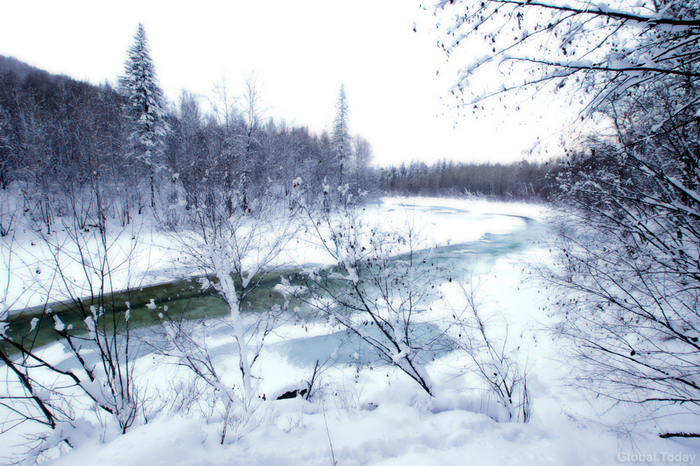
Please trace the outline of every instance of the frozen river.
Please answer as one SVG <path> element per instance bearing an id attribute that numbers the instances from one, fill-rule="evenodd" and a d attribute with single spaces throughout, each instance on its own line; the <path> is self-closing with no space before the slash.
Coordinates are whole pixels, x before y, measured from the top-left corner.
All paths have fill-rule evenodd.
<path id="1" fill-rule="evenodd" d="M 482 203 L 474 210 L 448 205 L 424 203 L 416 204 L 389 200 L 369 214 L 376 216 L 375 221 L 386 224 L 410 222 L 418 231 L 426 245 L 432 248 L 431 259 L 458 279 L 468 281 L 475 276 L 488 273 L 498 259 L 505 256 L 519 253 L 535 245 L 546 234 L 546 226 L 530 214 L 535 206 L 525 206 L 519 209 L 507 204 Z M 164 312 L 173 319 L 181 317 L 186 319 L 221 318 L 228 314 L 228 306 L 210 289 L 203 291 L 198 278 L 190 280 L 181 280 L 144 287 L 114 296 L 113 305 L 126 312 L 124 302 L 129 301 L 131 308 L 131 322 L 133 327 L 146 327 L 160 323 L 158 315 Z M 280 275 L 291 276 L 311 264 L 306 264 L 302 267 L 281 267 L 268 275 L 247 299 L 250 311 L 261 311 L 284 303 L 284 297 L 273 289 L 280 283 Z M 32 333 L 32 319 L 43 316 L 40 311 L 30 310 L 14 316 L 8 333 L 18 341 L 24 336 L 39 346 L 55 340 L 52 319 L 43 319 Z M 76 332 L 84 331 L 83 316 L 67 306 L 57 303 L 50 306 L 66 326 L 72 325 Z M 497 211 L 509 207 L 507 213 Z M 446 200 L 445 204 L 454 204 L 454 201 Z M 516 212 L 523 209 L 522 215 Z"/>

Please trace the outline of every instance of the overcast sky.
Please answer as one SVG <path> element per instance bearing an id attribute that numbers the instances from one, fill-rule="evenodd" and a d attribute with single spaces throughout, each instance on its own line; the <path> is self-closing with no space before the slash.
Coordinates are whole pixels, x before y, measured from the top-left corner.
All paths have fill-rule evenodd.
<path id="1" fill-rule="evenodd" d="M 344 83 L 350 109 L 350 130 L 372 142 L 376 163 L 383 166 L 417 159 L 430 164 L 437 160 L 508 162 L 543 157 L 525 155 L 537 140 L 553 140 L 557 127 L 542 117 L 543 102 L 536 102 L 517 113 L 502 112 L 489 117 L 459 117 L 440 100 L 454 101 L 447 91 L 455 78 L 449 72 L 435 73 L 443 64 L 444 54 L 436 47 L 435 18 L 414 0 L 276 0 L 254 1 L 222 0 L 177 1 L 121 0 L 117 2 L 65 0 L 0 0 L 0 54 L 17 58 L 39 68 L 95 83 L 117 80 L 139 22 L 144 25 L 162 88 L 170 101 L 175 102 L 182 88 L 206 97 L 212 95 L 213 84 L 226 76 L 233 93 L 240 93 L 246 73 L 256 72 L 262 85 L 263 100 L 271 108 L 269 115 L 320 132 L 331 127 L 340 86 Z"/>

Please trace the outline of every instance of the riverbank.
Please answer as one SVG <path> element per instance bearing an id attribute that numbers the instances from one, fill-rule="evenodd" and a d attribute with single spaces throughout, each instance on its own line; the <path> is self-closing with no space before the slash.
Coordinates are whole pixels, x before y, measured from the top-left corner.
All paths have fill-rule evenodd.
<path id="1" fill-rule="evenodd" d="M 621 418 L 619 413 L 607 413 L 603 421 L 601 405 L 564 383 L 568 370 L 560 355 L 560 342 L 551 336 L 546 291 L 531 278 L 534 265 L 549 259 L 546 230 L 537 227 L 547 213 L 537 206 L 449 200 L 403 199 L 385 201 L 382 206 L 367 210 L 366 216 L 389 230 L 409 220 L 429 244 L 442 244 L 455 280 L 443 286 L 444 299 L 416 315 L 416 323 L 440 326 L 453 319 L 453 313 L 464 310 L 464 295 L 459 285 L 472 286 L 490 335 L 526 373 L 530 408 L 528 422 L 508 422 L 506 412 L 471 366 L 467 352 L 458 350 L 437 354 L 424 367 L 435 389 L 432 398 L 400 371 L 377 360 L 372 351 L 330 319 L 295 319 L 293 312 L 268 335 L 255 367 L 261 401 L 252 424 L 241 425 L 220 445 L 221 418 L 215 414 L 206 419 L 158 400 L 176 400 L 190 392 L 191 374 L 180 365 L 180 356 L 140 351 L 133 370 L 148 402 L 140 425 L 119 436 L 112 423 L 100 424 L 97 418 L 88 416 L 89 423 L 76 428 L 74 449 L 50 464 L 216 465 L 241 464 L 251 465 L 296 464 L 462 465 L 466 462 L 482 465 L 610 465 L 622 458 L 635 458 L 661 452 L 690 456 L 697 453 L 693 442 L 655 438 L 652 429 L 623 434 L 610 429 Z M 210 358 L 223 376 L 224 386 L 234 381 L 239 372 L 234 340 L 225 318 L 187 329 L 205 333 Z M 279 260 L 293 264 L 324 263 L 329 259 L 300 243 Z M 276 400 L 279 395 L 304 387 L 312 378 L 317 360 L 322 370 L 317 373 L 316 392 L 310 401 L 300 397 Z M 60 343 L 44 348 L 41 356 L 59 364 L 70 364 Z M 174 264 L 152 262 L 159 266 L 154 276 L 188 268 Z M 0 448 L 16 446 L 2 435 Z M 142 335 L 142 345 L 150 340 Z"/>

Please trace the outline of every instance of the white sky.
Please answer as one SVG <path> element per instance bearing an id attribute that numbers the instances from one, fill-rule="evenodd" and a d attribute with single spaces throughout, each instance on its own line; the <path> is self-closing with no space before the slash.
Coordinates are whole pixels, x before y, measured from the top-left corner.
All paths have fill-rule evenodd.
<path id="1" fill-rule="evenodd" d="M 308 127 L 317 133 L 331 126 L 340 85 L 345 84 L 350 113 L 350 130 L 372 142 L 376 163 L 383 166 L 417 159 L 430 164 L 437 160 L 508 162 L 542 157 L 522 154 L 532 147 L 537 138 L 553 141 L 557 122 L 547 124 L 540 118 L 543 102 L 536 102 L 516 114 L 500 113 L 490 118 L 456 117 L 440 100 L 454 101 L 447 91 L 455 76 L 445 72 L 435 75 L 445 58 L 436 45 L 433 15 L 420 9 L 418 0 L 226 0 L 172 1 L 140 0 L 100 1 L 58 0 L 0 0 L 0 54 L 17 58 L 39 68 L 92 82 L 116 82 L 139 21 L 144 25 L 162 87 L 168 99 L 175 102 L 182 88 L 204 96 L 212 95 L 213 84 L 226 75 L 233 93 L 241 93 L 245 75 L 255 71 L 263 85 L 263 101 L 272 108 L 268 115 Z M 418 23 L 418 33 L 412 32 L 414 22 Z"/>

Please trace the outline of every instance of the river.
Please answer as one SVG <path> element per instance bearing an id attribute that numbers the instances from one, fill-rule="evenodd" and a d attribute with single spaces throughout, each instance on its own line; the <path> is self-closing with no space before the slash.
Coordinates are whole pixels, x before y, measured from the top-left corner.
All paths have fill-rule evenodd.
<path id="1" fill-rule="evenodd" d="M 487 273 L 498 258 L 523 251 L 541 239 L 546 234 L 546 226 L 530 216 L 499 213 L 473 212 L 459 208 L 434 205 L 402 205 L 400 209 L 409 210 L 427 219 L 442 230 L 437 241 L 446 234 L 459 238 L 480 236 L 474 240 L 459 242 L 444 241 L 433 250 L 432 256 L 437 265 L 447 270 L 458 271 L 463 275 Z M 130 310 L 130 325 L 132 329 L 157 325 L 166 314 L 170 319 L 204 319 L 225 317 L 229 312 L 227 305 L 219 298 L 211 287 L 203 289 L 200 278 L 128 290 L 108 296 L 104 300 L 114 312 L 107 312 L 101 321 L 107 331 L 114 328 L 113 315 L 118 319 L 117 328 L 122 329 L 128 301 Z M 84 320 L 85 314 L 73 303 L 54 303 L 50 305 L 32 308 L 12 316 L 7 334 L 15 341 L 36 348 L 56 340 L 54 314 L 74 334 L 84 334 L 87 330 Z M 280 268 L 267 275 L 260 285 L 247 299 L 245 309 L 251 312 L 267 310 L 274 306 L 284 304 L 284 297 L 273 288 L 280 283 L 280 275 L 291 276 L 299 272 L 301 268 Z M 83 298 L 84 307 L 89 314 L 90 301 Z M 391 206 L 385 210 L 390 213 L 396 208 Z"/>

